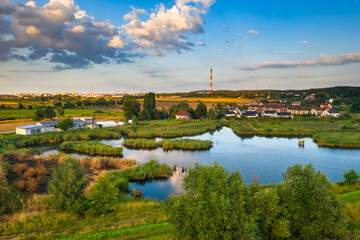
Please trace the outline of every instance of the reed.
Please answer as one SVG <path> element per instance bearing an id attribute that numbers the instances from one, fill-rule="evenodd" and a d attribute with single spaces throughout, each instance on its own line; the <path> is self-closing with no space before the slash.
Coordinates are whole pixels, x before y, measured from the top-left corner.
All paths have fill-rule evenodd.
<path id="1" fill-rule="evenodd" d="M 112 172 L 108 173 L 108 174 L 117 178 L 126 178 L 130 181 L 145 180 L 157 178 L 165 178 L 170 177 L 173 171 L 172 168 L 165 164 L 161 164 L 157 161 L 156 160 L 152 160 L 144 164 L 142 164 L 134 168 L 131 168 L 124 171 Z"/>
<path id="2" fill-rule="evenodd" d="M 59 147 L 59 149 L 64 150 L 69 150 L 74 151 L 79 153 L 83 153 L 91 155 L 115 156 L 122 156 L 122 151 L 124 150 L 120 147 L 115 147 L 98 142 L 86 141 L 66 141 L 68 142 L 63 142 Z"/>
<path id="3" fill-rule="evenodd" d="M 138 138 L 136 139 L 125 139 L 123 143 L 124 146 L 134 148 L 155 148 L 160 147 L 164 149 L 165 150 L 177 149 L 188 150 L 206 150 L 211 148 L 213 144 L 212 141 L 207 141 L 192 139 L 188 139 L 168 140 L 164 140 L 157 142 L 153 139 L 150 139 Z"/>

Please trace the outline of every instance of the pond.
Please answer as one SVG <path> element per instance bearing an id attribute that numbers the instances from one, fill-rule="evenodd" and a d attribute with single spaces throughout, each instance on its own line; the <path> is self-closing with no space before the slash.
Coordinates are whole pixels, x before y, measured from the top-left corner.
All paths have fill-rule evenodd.
<path id="1" fill-rule="evenodd" d="M 328 175 L 330 181 L 335 182 L 343 180 L 342 176 L 345 170 L 350 169 L 354 169 L 360 172 L 360 150 L 323 148 L 318 146 L 311 138 L 280 138 L 256 137 L 245 138 L 237 136 L 230 128 L 225 127 L 220 130 L 212 133 L 208 133 L 187 138 L 213 141 L 214 146 L 209 151 L 183 151 L 179 150 L 169 151 L 165 151 L 160 148 L 153 150 L 137 150 L 124 148 L 123 154 L 125 158 L 129 158 L 136 159 L 137 162 L 142 163 L 155 159 L 161 163 L 165 163 L 172 167 L 176 165 L 179 169 L 192 167 L 196 162 L 202 165 L 211 165 L 216 161 L 217 163 L 230 171 L 240 171 L 246 183 L 252 183 L 254 175 L 260 179 L 260 183 L 265 184 L 278 183 L 282 181 L 282 175 L 288 167 L 297 164 L 305 164 L 312 163 L 316 169 Z M 169 194 L 179 193 L 183 191 L 181 186 L 182 172 L 178 172 L 167 181 L 153 181 L 145 184 L 135 183 L 131 183 L 131 188 L 136 188 L 144 191 L 145 196 L 161 200 L 166 199 Z M 101 142 L 114 146 L 122 146 L 123 139 L 117 140 L 102 140 Z M 298 145 L 299 140 L 305 140 L 305 147 L 299 147 Z M 58 152 L 50 149 L 43 154 L 47 155 L 50 150 L 53 154 Z M 83 155 L 75 155 L 80 158 Z"/>

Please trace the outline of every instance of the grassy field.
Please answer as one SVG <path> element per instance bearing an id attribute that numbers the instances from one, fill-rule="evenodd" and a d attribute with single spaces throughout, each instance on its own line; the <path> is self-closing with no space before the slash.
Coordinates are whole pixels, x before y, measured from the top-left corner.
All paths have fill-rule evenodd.
<path id="1" fill-rule="evenodd" d="M 199 101 L 206 103 L 238 103 L 242 104 L 251 102 L 254 100 L 250 99 L 230 98 L 221 98 L 223 97 L 215 98 L 184 98 L 176 96 L 172 97 L 164 97 L 156 98 L 156 101 L 165 102 L 201 102 Z"/>
<path id="2" fill-rule="evenodd" d="M 92 239 L 171 239 L 172 227 L 167 221 L 167 217 L 163 211 L 159 203 L 141 200 L 130 200 L 132 201 L 120 204 L 114 213 L 98 216 L 88 216 L 84 217 L 69 213 L 61 213 L 54 210 L 50 210 L 46 207 L 37 202 L 32 201 L 24 207 L 23 211 L 6 217 L 0 222 L 0 238 L 9 239 Z"/>

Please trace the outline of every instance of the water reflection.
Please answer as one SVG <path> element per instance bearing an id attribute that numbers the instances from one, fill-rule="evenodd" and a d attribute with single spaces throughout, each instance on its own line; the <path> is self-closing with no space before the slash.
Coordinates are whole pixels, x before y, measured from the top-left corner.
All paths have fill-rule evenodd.
<path id="1" fill-rule="evenodd" d="M 215 144 L 209 151 L 165 151 L 160 148 L 152 150 L 138 150 L 123 148 L 123 157 L 135 159 L 138 163 L 144 163 L 156 158 L 160 163 L 165 163 L 172 167 L 175 166 L 188 168 L 194 166 L 195 162 L 204 165 L 209 165 L 216 161 L 217 163 L 230 171 L 241 171 L 246 183 L 252 183 L 254 173 L 262 184 L 278 183 L 282 181 L 282 174 L 290 166 L 297 164 L 305 164 L 312 163 L 316 169 L 328 175 L 330 181 L 334 182 L 342 180 L 344 171 L 348 169 L 354 169 L 360 172 L 360 150 L 321 148 L 310 138 L 275 138 L 251 136 L 245 137 L 239 137 L 229 128 L 225 127 L 219 131 L 204 134 L 187 138 L 193 139 L 210 140 Z M 181 186 L 179 176 L 175 175 L 167 181 L 157 181 L 140 186 L 141 184 L 133 183 L 134 188 L 143 188 L 146 195 L 156 197 L 159 191 L 159 200 L 169 193 L 176 193 Z M 122 146 L 123 139 L 117 140 L 102 140 L 101 142 L 114 146 Z M 44 155 L 58 153 L 57 149 L 44 152 Z M 300 139 L 305 141 L 304 147 L 299 147 L 298 143 Z M 77 157 L 81 157 L 86 156 L 79 154 L 71 154 Z"/>

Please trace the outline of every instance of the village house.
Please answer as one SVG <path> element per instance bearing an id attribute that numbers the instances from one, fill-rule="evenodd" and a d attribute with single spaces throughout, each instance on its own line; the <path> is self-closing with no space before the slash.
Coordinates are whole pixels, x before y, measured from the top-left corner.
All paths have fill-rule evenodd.
<path id="1" fill-rule="evenodd" d="M 334 110 L 328 110 L 324 111 L 321 115 L 321 116 L 326 117 L 340 117 L 340 116 L 339 112 L 338 112 Z"/>
<path id="2" fill-rule="evenodd" d="M 320 108 L 325 108 L 332 109 L 332 105 L 329 103 L 322 103 L 320 106 Z"/>
<path id="3" fill-rule="evenodd" d="M 178 111 L 175 115 L 175 116 L 177 120 L 190 120 L 192 118 L 190 113 L 185 110 L 182 110 Z"/>
<path id="4" fill-rule="evenodd" d="M 104 128 L 113 127 L 119 126 L 118 125 L 116 122 L 112 121 L 100 121 L 96 122 L 97 126 L 98 124 L 100 128 Z"/>
<path id="5" fill-rule="evenodd" d="M 276 111 L 262 111 L 261 114 L 262 117 L 277 117 L 277 115 Z"/>
<path id="6" fill-rule="evenodd" d="M 251 118 L 253 118 L 259 117 L 259 115 L 257 111 L 247 111 L 241 115 L 244 117 Z"/>

